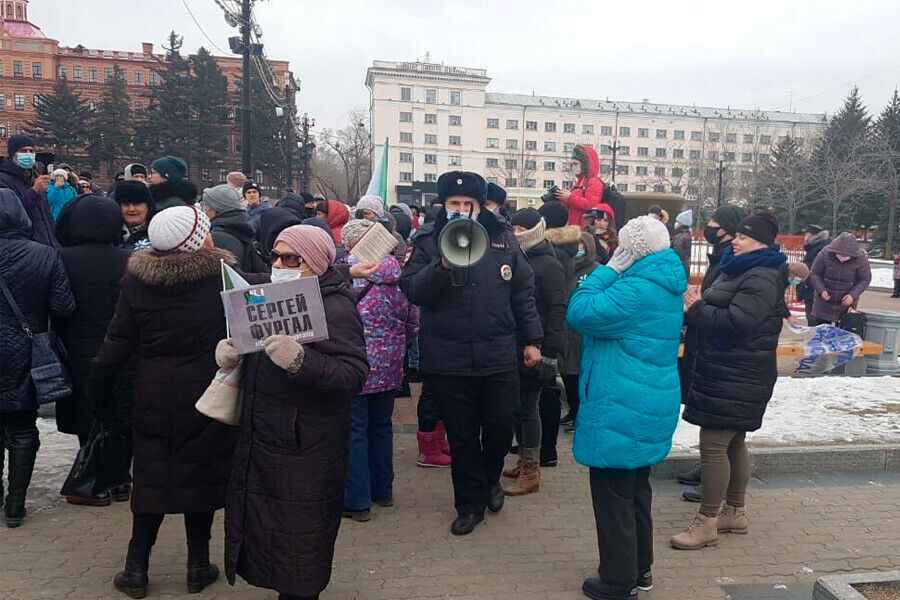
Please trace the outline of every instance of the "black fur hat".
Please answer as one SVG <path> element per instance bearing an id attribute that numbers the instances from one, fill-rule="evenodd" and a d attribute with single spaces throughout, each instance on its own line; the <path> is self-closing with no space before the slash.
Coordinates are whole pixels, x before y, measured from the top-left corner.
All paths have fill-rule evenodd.
<path id="1" fill-rule="evenodd" d="M 438 199 L 443 203 L 448 198 L 454 196 L 463 196 L 475 199 L 483 206 L 487 198 L 487 185 L 484 179 L 476 173 L 459 171 L 450 171 L 440 176 L 437 183 Z"/>

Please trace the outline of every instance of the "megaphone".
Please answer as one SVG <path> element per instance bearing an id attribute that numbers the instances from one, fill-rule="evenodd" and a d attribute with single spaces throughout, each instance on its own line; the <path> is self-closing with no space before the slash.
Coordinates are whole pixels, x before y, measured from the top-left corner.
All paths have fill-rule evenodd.
<path id="1" fill-rule="evenodd" d="M 486 229 L 474 219 L 460 219 L 449 221 L 443 228 L 438 239 L 438 249 L 441 256 L 452 266 L 458 268 L 470 268 L 478 264 L 486 255 L 489 249 L 490 239 Z"/>

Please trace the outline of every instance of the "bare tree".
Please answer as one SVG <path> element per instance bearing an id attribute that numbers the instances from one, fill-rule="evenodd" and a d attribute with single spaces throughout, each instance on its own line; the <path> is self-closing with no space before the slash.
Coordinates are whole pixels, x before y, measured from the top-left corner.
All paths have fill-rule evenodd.
<path id="1" fill-rule="evenodd" d="M 871 153 L 871 141 L 869 136 L 860 135 L 845 140 L 840 152 L 833 151 L 829 146 L 821 145 L 815 155 L 815 160 L 811 161 L 810 175 L 812 184 L 818 195 L 827 208 L 831 219 L 831 232 L 837 232 L 840 220 L 848 218 L 852 210 L 857 207 L 867 193 L 879 191 L 878 185 L 866 170 L 865 160 Z"/>
<path id="2" fill-rule="evenodd" d="M 900 150 L 896 149 L 888 137 L 880 133 L 871 140 L 871 144 L 865 157 L 865 161 L 870 177 L 871 190 L 876 192 L 886 200 L 888 211 L 886 229 L 885 256 L 890 257 L 893 253 L 894 242 L 897 226 L 897 209 L 900 202 Z"/>
<path id="3" fill-rule="evenodd" d="M 505 187 L 536 187 L 534 178 L 537 170 L 536 152 L 517 149 L 507 149 L 498 160 L 497 167 L 491 167 L 489 172 Z M 510 181 L 515 181 L 515 185 L 510 185 Z"/>
<path id="4" fill-rule="evenodd" d="M 752 209 L 769 208 L 774 210 L 782 223 L 787 223 L 786 231 L 794 234 L 798 215 L 802 210 L 821 201 L 813 192 L 813 182 L 811 176 L 808 152 L 803 151 L 797 141 L 788 135 L 779 142 L 772 152 L 772 159 L 770 163 L 755 170 L 748 179 L 747 192 L 750 200 L 749 205 Z"/>
<path id="5" fill-rule="evenodd" d="M 368 113 L 363 109 L 355 109 L 348 113 L 348 125 L 338 130 L 325 129 L 320 136 L 320 144 L 325 155 L 331 155 L 336 158 L 340 166 L 344 181 L 345 199 L 353 202 L 362 195 L 367 187 L 372 175 L 372 142 L 368 124 Z"/>

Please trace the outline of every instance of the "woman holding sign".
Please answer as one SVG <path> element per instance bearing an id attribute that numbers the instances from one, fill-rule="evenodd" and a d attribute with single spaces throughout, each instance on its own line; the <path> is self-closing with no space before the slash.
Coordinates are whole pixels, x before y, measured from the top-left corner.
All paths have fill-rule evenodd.
<path id="1" fill-rule="evenodd" d="M 318 277 L 330 339 L 303 345 L 288 336 L 273 335 L 266 340 L 264 351 L 243 356 L 242 370 L 243 401 L 240 432 L 226 508 L 226 573 L 231 584 L 237 574 L 254 586 L 277 590 L 282 600 L 317 598 L 329 582 L 335 541 L 341 521 L 350 434 L 350 405 L 365 385 L 369 370 L 362 322 L 356 308 L 356 297 L 340 274 L 330 267 L 335 257 L 335 244 L 325 232 L 315 226 L 295 225 L 279 233 L 272 254 L 273 275 L 284 281 L 294 278 Z M 216 354 L 219 367 L 234 368 L 240 360 L 229 338 L 220 342 Z"/>

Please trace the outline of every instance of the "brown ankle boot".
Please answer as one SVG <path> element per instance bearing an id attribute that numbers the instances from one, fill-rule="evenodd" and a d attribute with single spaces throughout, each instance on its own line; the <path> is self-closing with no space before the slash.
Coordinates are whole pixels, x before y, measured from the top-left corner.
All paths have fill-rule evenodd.
<path id="1" fill-rule="evenodd" d="M 512 485 L 508 486 L 504 486 L 504 494 L 508 496 L 519 496 L 539 491 L 540 488 L 541 476 L 539 464 L 539 449 L 522 449 L 520 456 L 520 464 L 518 477 Z"/>
<path id="2" fill-rule="evenodd" d="M 727 505 L 720 513 L 717 522 L 717 529 L 719 533 L 729 533 L 744 534 L 748 533 L 749 526 L 745 508 L 743 507 L 734 507 Z"/>
<path id="3" fill-rule="evenodd" d="M 506 478 L 516 479 L 519 477 L 522 467 L 522 458 L 520 454 L 516 466 L 506 469 L 502 472 L 502 476 Z"/>
<path id="4" fill-rule="evenodd" d="M 702 514 L 698 513 L 691 524 L 682 532 L 672 537 L 669 544 L 675 549 L 688 550 L 698 550 L 704 547 L 716 545 L 718 537 L 717 532 L 717 517 L 708 517 Z"/>

